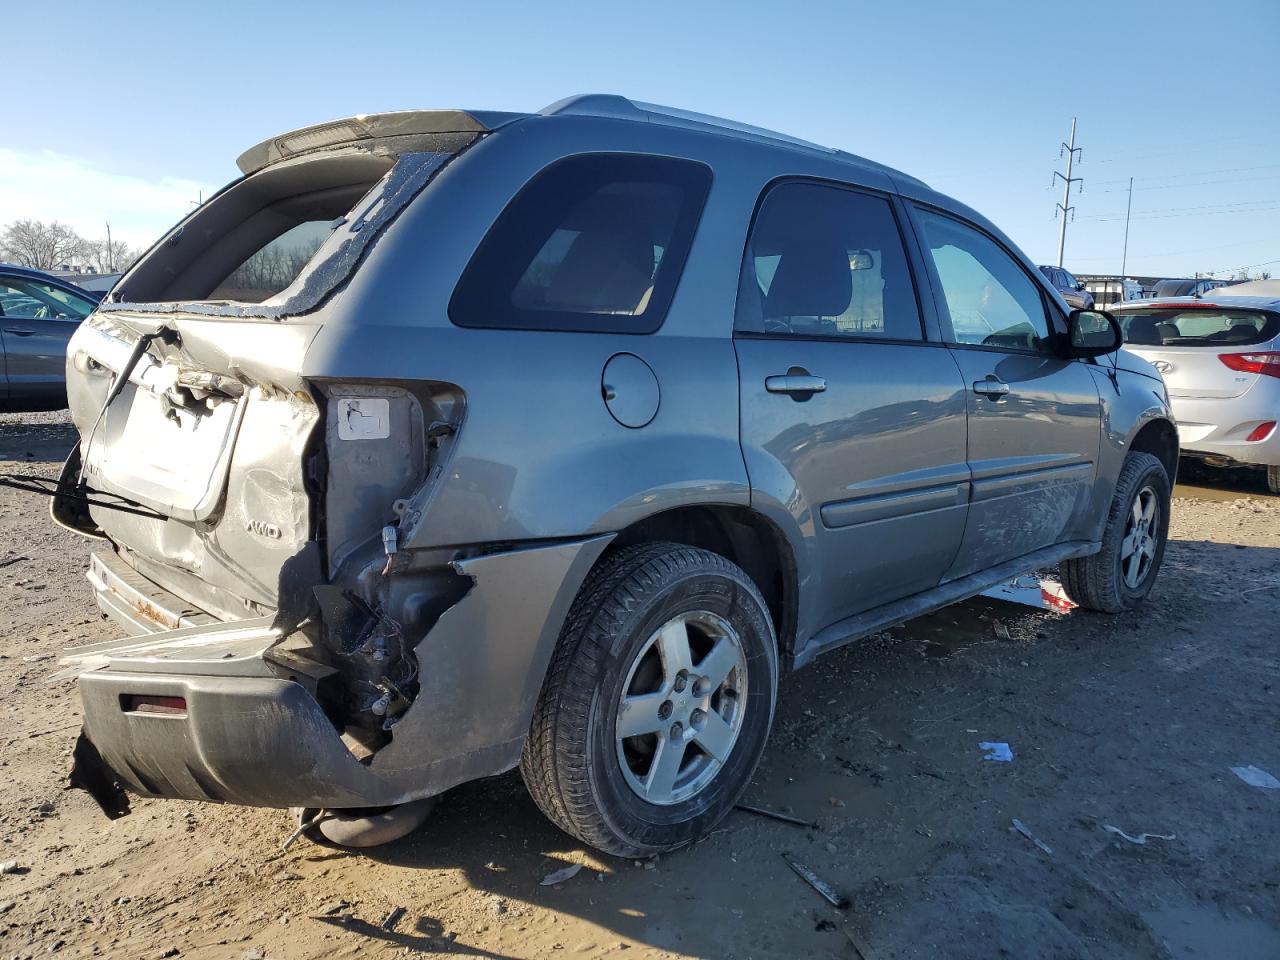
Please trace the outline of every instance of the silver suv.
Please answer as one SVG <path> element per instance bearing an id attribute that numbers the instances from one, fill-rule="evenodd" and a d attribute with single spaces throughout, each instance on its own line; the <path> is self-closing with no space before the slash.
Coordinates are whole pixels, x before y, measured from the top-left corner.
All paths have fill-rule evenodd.
<path id="1" fill-rule="evenodd" d="M 741 796 L 767 742 L 780 675 L 836 647 L 1028 571 L 1060 564 L 1070 597 L 1091 610 L 1125 611 L 1146 597 L 1162 560 L 1178 441 L 1159 373 L 1124 350 L 1110 315 L 1069 310 L 1034 266 L 986 219 L 910 177 L 867 160 L 757 129 L 608 96 L 580 96 L 531 115 L 446 111 L 361 116 L 280 135 L 241 156 L 243 176 L 189 216 L 131 269 L 69 344 L 68 393 L 82 441 L 64 471 L 55 519 L 104 543 L 88 571 L 100 606 L 132 636 L 74 652 L 85 717 L 72 778 L 118 816 L 132 793 L 298 809 L 305 833 L 357 846 L 407 832 L 443 790 L 519 766 L 540 809 L 572 836 L 629 857 L 673 849 L 705 833 Z"/>

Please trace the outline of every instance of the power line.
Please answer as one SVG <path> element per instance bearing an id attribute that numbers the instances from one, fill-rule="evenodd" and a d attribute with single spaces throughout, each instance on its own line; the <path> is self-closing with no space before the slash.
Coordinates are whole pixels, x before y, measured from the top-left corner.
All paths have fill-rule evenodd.
<path id="1" fill-rule="evenodd" d="M 1237 178 L 1231 178 L 1220 180 L 1203 181 L 1184 184 L 1166 184 L 1144 188 L 1148 190 L 1183 189 L 1196 186 L 1213 185 L 1228 183 L 1248 183 L 1266 180 L 1280 179 L 1280 174 L 1255 177 Z M 1106 193 L 1123 192 L 1118 187 L 1097 192 Z"/>
<path id="2" fill-rule="evenodd" d="M 1276 169 L 1280 164 L 1266 164 L 1251 167 L 1223 168 L 1150 177 L 1144 178 L 1145 181 L 1162 181 L 1197 176 L 1206 176 L 1224 173 L 1249 172 L 1259 170 Z M 1126 183 L 1126 178 L 1116 178 L 1118 179 L 1093 181 L 1098 184 Z"/>
<path id="3" fill-rule="evenodd" d="M 1135 160 L 1177 156 L 1181 157 L 1189 153 L 1210 152 L 1208 151 L 1221 152 L 1224 144 L 1228 144 L 1243 138 L 1215 138 L 1213 143 L 1198 147 L 1183 147 L 1173 150 L 1160 151 L 1128 156 L 1123 148 L 1115 152 L 1120 155 L 1100 160 L 1099 163 L 1110 163 L 1120 161 L 1126 162 Z M 1257 146 L 1266 146 L 1280 142 L 1280 139 L 1271 138 L 1264 140 L 1242 143 L 1235 142 L 1232 148 L 1237 150 Z"/>
<path id="4" fill-rule="evenodd" d="M 1173 213 L 1191 211 L 1223 211 L 1241 207 L 1255 206 L 1259 204 L 1274 204 L 1280 202 L 1280 198 L 1268 198 L 1268 199 L 1190 206 L 1162 208 L 1151 208 L 1138 211 L 1142 215 Z M 1102 220 L 1115 219 L 1120 217 L 1118 211 L 1079 217 L 1083 220 Z"/>
<path id="5" fill-rule="evenodd" d="M 1158 220 L 1190 217 L 1235 215 L 1265 212 L 1280 209 L 1280 203 L 1270 206 L 1253 208 L 1246 210 L 1227 210 L 1209 211 L 1169 214 L 1165 214 L 1154 216 L 1133 216 L 1132 220 Z M 1115 217 L 1096 218 L 1093 222 L 1118 222 L 1125 218 Z"/>

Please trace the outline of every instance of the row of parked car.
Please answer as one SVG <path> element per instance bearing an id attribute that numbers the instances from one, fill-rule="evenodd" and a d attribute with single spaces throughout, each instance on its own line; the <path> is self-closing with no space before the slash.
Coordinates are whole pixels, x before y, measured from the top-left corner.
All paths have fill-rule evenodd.
<path id="1" fill-rule="evenodd" d="M 1087 280 L 1077 279 L 1071 272 L 1060 267 L 1041 265 L 1038 269 L 1071 306 L 1080 309 L 1091 309 L 1097 306 L 1108 308 L 1118 303 L 1148 299 L 1164 300 L 1177 297 L 1200 297 L 1214 290 L 1229 285 L 1231 281 L 1204 277 L 1194 278 L 1170 278 L 1157 280 L 1148 288 L 1135 279 L 1115 277 L 1094 277 Z"/>

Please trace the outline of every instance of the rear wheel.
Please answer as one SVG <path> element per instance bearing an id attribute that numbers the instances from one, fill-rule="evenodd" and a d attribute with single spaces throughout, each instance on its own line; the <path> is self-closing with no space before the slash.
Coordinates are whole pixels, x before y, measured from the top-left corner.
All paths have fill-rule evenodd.
<path id="1" fill-rule="evenodd" d="M 537 706 L 521 761 L 521 772 L 536 803 L 553 822 L 581 841 L 618 856 L 646 856 L 685 845 L 709 830 L 739 799 L 759 761 L 772 720 L 779 671 L 771 618 L 757 588 L 742 570 L 724 558 L 704 550 L 669 543 L 630 547 L 605 560 L 590 576 L 570 611 Z"/>
<path id="2" fill-rule="evenodd" d="M 1065 561 L 1060 568 L 1063 585 L 1070 598 L 1086 609 L 1116 613 L 1134 608 L 1143 601 L 1151 589 L 1163 557 L 1168 531 L 1170 496 L 1169 478 L 1162 462 L 1151 454 L 1131 452 L 1126 458 L 1119 475 L 1103 537 L 1101 550 L 1092 556 Z"/>
<path id="3" fill-rule="evenodd" d="M 1270 492 L 1274 494 L 1280 495 L 1280 465 L 1271 465 L 1266 467 L 1267 486 Z"/>

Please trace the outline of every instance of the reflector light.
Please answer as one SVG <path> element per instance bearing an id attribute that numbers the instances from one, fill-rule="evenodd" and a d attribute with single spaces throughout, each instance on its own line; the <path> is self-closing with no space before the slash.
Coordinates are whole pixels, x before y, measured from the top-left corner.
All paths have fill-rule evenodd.
<path id="1" fill-rule="evenodd" d="M 1274 430 L 1276 426 L 1276 421 L 1269 421 L 1259 424 L 1246 438 L 1246 442 L 1258 442 L 1266 439 Z"/>

